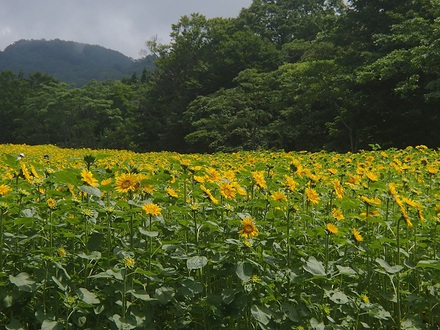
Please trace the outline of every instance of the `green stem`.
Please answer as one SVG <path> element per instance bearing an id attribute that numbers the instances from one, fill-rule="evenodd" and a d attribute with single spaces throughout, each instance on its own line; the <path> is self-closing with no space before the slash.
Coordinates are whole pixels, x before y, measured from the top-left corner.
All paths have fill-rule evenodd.
<path id="1" fill-rule="evenodd" d="M 329 233 L 326 233 L 325 242 L 325 270 L 326 274 L 328 273 L 328 269 L 329 255 L 329 246 L 328 248 L 329 242 Z"/>
<path id="2" fill-rule="evenodd" d="M 53 231 L 52 214 L 52 210 L 49 210 L 49 228 L 50 244 L 50 250 L 52 254 L 53 248 Z"/>
<path id="3" fill-rule="evenodd" d="M 2 272 L 3 256 L 3 210 L 0 209 L 0 273 Z"/>
<path id="4" fill-rule="evenodd" d="M 124 269 L 122 271 L 123 277 L 123 281 L 122 298 L 122 320 L 125 321 L 126 311 L 126 281 L 127 283 L 126 272 L 128 270 Z"/>
<path id="5" fill-rule="evenodd" d="M 149 247 L 150 245 L 149 262 L 149 269 L 151 272 L 151 265 L 153 250 L 153 238 L 150 234 L 149 240 L 150 242 Z M 151 234 L 152 228 L 152 216 L 153 215 L 149 214 L 149 230 Z"/>
<path id="6" fill-rule="evenodd" d="M 195 243 L 197 247 L 198 244 L 198 228 L 196 215 L 196 211 L 193 211 L 194 228 L 195 238 Z"/>
<path id="7" fill-rule="evenodd" d="M 397 328 L 399 330 L 401 330 L 401 302 L 400 281 L 400 273 L 396 273 L 396 299 L 397 307 L 396 305 L 397 311 L 397 318 L 396 316 Z M 400 265 L 400 222 L 405 219 L 402 216 L 397 222 L 397 236 L 396 240 L 397 244 L 397 264 Z"/>
<path id="8" fill-rule="evenodd" d="M 110 259 L 112 251 L 112 247 L 111 232 L 111 216 L 109 213 L 107 216 L 108 223 L 107 234 L 108 253 L 108 262 L 110 262 Z"/>

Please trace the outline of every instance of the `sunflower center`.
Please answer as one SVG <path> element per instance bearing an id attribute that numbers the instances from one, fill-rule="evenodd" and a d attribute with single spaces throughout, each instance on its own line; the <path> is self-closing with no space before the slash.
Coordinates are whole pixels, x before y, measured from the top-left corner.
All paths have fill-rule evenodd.
<path id="1" fill-rule="evenodd" d="M 246 233 L 252 233 L 254 229 L 253 225 L 249 224 L 247 226 L 246 224 L 243 228 L 243 231 Z"/>
<path id="2" fill-rule="evenodd" d="M 124 189 L 126 189 L 130 187 L 131 185 L 131 184 L 130 180 L 124 180 L 123 182 L 122 180 L 121 187 Z"/>

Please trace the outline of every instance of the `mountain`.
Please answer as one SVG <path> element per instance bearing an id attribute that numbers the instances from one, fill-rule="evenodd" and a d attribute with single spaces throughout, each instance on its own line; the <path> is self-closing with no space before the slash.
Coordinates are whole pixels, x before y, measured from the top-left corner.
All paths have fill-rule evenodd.
<path id="1" fill-rule="evenodd" d="M 130 77 L 134 72 L 139 77 L 144 69 L 151 70 L 154 66 L 154 56 L 148 56 L 139 60 L 135 60 L 116 51 L 108 49 L 98 45 L 93 45 L 69 41 L 65 41 L 57 39 L 53 40 L 20 40 L 9 46 L 2 52 L 0 52 L 0 71 L 7 70 L 11 70 L 16 73 L 22 72 L 26 75 L 38 71 L 42 73 L 46 73 L 60 80 L 80 87 L 92 79 L 100 81 L 112 79 L 118 79 Z"/>

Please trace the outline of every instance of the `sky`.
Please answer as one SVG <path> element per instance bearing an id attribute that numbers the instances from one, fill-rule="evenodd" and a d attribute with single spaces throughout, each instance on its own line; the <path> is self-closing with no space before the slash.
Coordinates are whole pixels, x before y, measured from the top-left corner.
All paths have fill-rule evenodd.
<path id="1" fill-rule="evenodd" d="M 217 17 L 237 17 L 242 8 L 248 8 L 253 0 L 0 0 L 0 51 L 4 50 L 7 46 L 21 39 L 58 39 L 102 46 L 122 53 L 135 59 L 140 58 L 146 49 L 145 42 L 155 38 L 161 43 L 168 44 L 170 40 L 171 25 L 177 23 L 182 16 L 194 13 L 200 13 L 208 18 Z"/>

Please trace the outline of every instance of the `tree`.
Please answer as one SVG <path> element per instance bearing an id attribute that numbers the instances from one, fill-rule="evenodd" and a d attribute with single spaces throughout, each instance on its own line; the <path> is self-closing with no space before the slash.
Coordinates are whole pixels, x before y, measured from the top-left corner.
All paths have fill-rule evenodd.
<path id="1" fill-rule="evenodd" d="M 280 147 L 282 142 L 274 138 L 271 125 L 277 117 L 274 110 L 278 94 L 276 84 L 271 74 L 259 73 L 254 69 L 241 71 L 235 80 L 238 86 L 234 88 L 224 89 L 205 97 L 199 97 L 191 103 L 184 115 L 186 120 L 193 125 L 194 131 L 188 134 L 185 138 L 190 145 L 196 150 L 205 152 L 222 151 L 250 150 Z"/>
<path id="2" fill-rule="evenodd" d="M 20 117 L 21 112 L 21 108 L 27 93 L 27 86 L 26 81 L 22 74 L 17 75 L 10 71 L 2 71 L 0 74 L 0 143 L 12 143 L 16 142 L 15 135 L 17 128 L 16 118 Z"/>
<path id="3" fill-rule="evenodd" d="M 338 14 L 342 12 L 345 7 L 344 1 L 336 0 L 331 1 L 325 0 L 255 0 L 248 9 L 243 9 L 238 18 L 238 22 L 243 29 L 248 28 L 258 35 L 270 41 L 280 49 L 284 44 L 297 40 L 303 40 L 310 41 L 315 39 L 319 33 L 329 30 L 334 23 Z"/>

